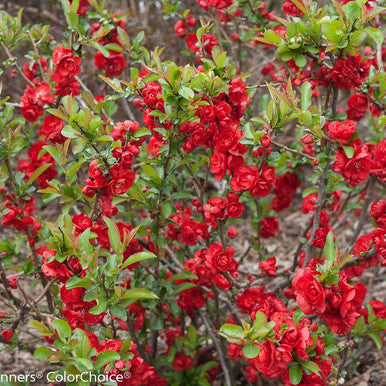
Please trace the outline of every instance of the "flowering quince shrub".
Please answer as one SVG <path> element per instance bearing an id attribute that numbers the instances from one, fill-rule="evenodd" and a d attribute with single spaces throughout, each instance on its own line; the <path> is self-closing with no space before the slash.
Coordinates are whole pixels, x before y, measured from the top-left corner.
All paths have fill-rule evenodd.
<path id="1" fill-rule="evenodd" d="M 197 0 L 201 16 L 180 9 L 177 2 L 163 1 L 165 15 L 175 19 L 174 33 L 187 44 L 184 66 L 160 58 L 163 49 L 142 47 L 143 31 L 133 38 L 126 31 L 126 16 L 106 9 L 96 0 L 62 0 L 63 13 L 68 25 L 62 43 L 50 38 L 49 25 L 22 26 L 20 17 L 0 12 L 0 44 L 7 59 L 3 62 L 4 76 L 10 70 L 24 82 L 24 91 L 19 100 L 0 99 L 0 215 L 4 237 L 0 244 L 1 342 L 13 349 L 34 351 L 36 358 L 58 365 L 57 373 L 130 374 L 115 381 L 119 385 L 167 385 L 254 384 L 261 378 L 287 385 L 321 385 L 342 383 L 355 366 L 357 349 L 381 349 L 384 340 L 386 306 L 365 287 L 364 273 L 368 270 L 380 276 L 386 264 L 386 142 L 383 138 L 386 81 L 382 66 L 385 53 L 379 22 L 386 10 L 374 1 L 332 1 L 323 6 L 309 0 L 285 0 L 279 13 L 267 10 L 265 2 L 236 0 Z M 270 255 L 265 246 L 282 233 L 281 214 L 295 213 L 308 219 L 292 256 Z M 259 50 L 273 54 L 276 59 L 257 67 L 266 85 L 254 84 L 244 72 L 249 54 Z M 82 79 L 92 68 L 106 92 L 95 96 Z M 245 269 L 243 260 L 252 248 L 259 255 L 258 270 Z M 26 325 L 42 337 L 36 348 L 23 339 Z M 250 245 L 244 254 L 234 248 L 233 239 L 245 237 Z M 28 46 L 23 62 L 15 58 L 13 53 Z M 131 115 L 117 120 L 123 101 Z M 46 207 L 56 208 L 57 217 L 47 215 Z M 343 235 L 349 226 L 351 239 Z M 288 145 L 288 132 L 295 140 Z M 261 108 L 254 114 L 254 103 Z"/>

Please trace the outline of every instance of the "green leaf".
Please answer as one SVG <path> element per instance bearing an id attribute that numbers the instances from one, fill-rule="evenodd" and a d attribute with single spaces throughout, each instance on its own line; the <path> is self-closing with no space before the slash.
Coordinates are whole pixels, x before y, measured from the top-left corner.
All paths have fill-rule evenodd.
<path id="1" fill-rule="evenodd" d="M 254 319 L 253 325 L 255 329 L 258 329 L 266 325 L 267 323 L 267 318 L 265 314 L 261 311 L 258 311 L 255 316 L 255 321 Z"/>
<path id="2" fill-rule="evenodd" d="M 352 24 L 355 20 L 361 17 L 361 8 L 355 1 L 351 1 L 346 4 L 342 6 L 342 8 L 345 14 Z"/>
<path id="3" fill-rule="evenodd" d="M 374 342 L 378 350 L 381 350 L 383 343 L 382 339 L 378 334 L 374 332 L 370 332 L 368 335 Z"/>
<path id="4" fill-rule="evenodd" d="M 377 44 L 382 45 L 383 41 L 383 34 L 381 30 L 373 27 L 368 27 L 364 30 L 376 43 Z"/>
<path id="5" fill-rule="evenodd" d="M 303 55 L 299 54 L 295 56 L 295 62 L 298 67 L 301 68 L 305 66 L 306 66 L 307 62 L 306 57 Z"/>
<path id="6" fill-rule="evenodd" d="M 346 146 L 342 145 L 342 147 L 347 157 L 350 159 L 353 157 L 354 153 L 354 148 L 350 146 Z"/>
<path id="7" fill-rule="evenodd" d="M 195 343 L 197 340 L 197 333 L 195 328 L 192 324 L 190 325 L 189 326 L 187 331 L 188 333 L 188 337 L 190 341 L 190 342 Z"/>
<path id="8" fill-rule="evenodd" d="M 74 361 L 74 363 L 79 370 L 84 372 L 85 371 L 91 371 L 93 368 L 93 362 L 89 361 L 91 360 L 87 358 L 76 358 Z"/>
<path id="9" fill-rule="evenodd" d="M 189 282 L 185 282 L 178 285 L 173 292 L 173 294 L 177 294 L 184 291 L 197 286 L 197 284 Z"/>
<path id="10" fill-rule="evenodd" d="M 106 310 L 107 306 L 107 301 L 105 298 L 99 297 L 97 299 L 97 305 L 89 310 L 89 314 L 90 313 L 94 315 L 98 315 L 102 313 Z"/>
<path id="11" fill-rule="evenodd" d="M 144 36 L 145 36 L 144 31 L 140 31 L 136 37 L 134 38 L 133 42 L 133 46 L 137 51 L 139 48 L 139 43 L 143 40 Z"/>
<path id="12" fill-rule="evenodd" d="M 251 359 L 252 359 L 259 355 L 260 351 L 260 347 L 256 345 L 251 343 L 252 344 L 247 344 L 247 345 L 243 347 L 243 354 L 246 358 Z"/>
<path id="13" fill-rule="evenodd" d="M 263 35 L 267 40 L 276 45 L 279 45 L 281 42 L 281 37 L 278 33 L 277 35 L 273 30 L 266 30 Z"/>
<path id="14" fill-rule="evenodd" d="M 61 165 L 62 163 L 62 159 L 59 150 L 58 151 L 55 147 L 48 145 L 44 145 L 38 156 L 39 158 L 44 154 L 47 152 L 49 153 L 58 165 Z"/>
<path id="15" fill-rule="evenodd" d="M 144 164 L 145 165 L 141 165 L 141 169 L 143 170 L 145 174 L 149 179 L 153 180 L 157 183 L 160 184 L 162 181 L 159 176 L 155 169 L 150 165 Z"/>
<path id="16" fill-rule="evenodd" d="M 198 277 L 194 274 L 186 269 L 184 269 L 184 271 L 173 275 L 166 280 L 170 281 L 179 280 L 194 279 L 198 279 Z"/>
<path id="17" fill-rule="evenodd" d="M 136 263 L 143 260 L 149 259 L 153 259 L 157 257 L 154 253 L 148 252 L 139 252 L 134 254 L 133 254 L 126 259 L 123 263 L 121 269 L 122 270 L 128 266 L 132 264 Z"/>
<path id="18" fill-rule="evenodd" d="M 118 39 L 121 44 L 126 50 L 130 50 L 130 42 L 129 37 L 127 34 L 125 30 L 118 26 L 117 29 L 118 35 Z"/>
<path id="19" fill-rule="evenodd" d="M 104 109 L 107 116 L 110 117 L 115 114 L 115 113 L 118 109 L 118 106 L 114 101 L 108 100 L 104 103 Z"/>
<path id="20" fill-rule="evenodd" d="M 333 43 L 338 44 L 341 42 L 341 34 L 337 35 L 338 30 L 341 32 L 338 28 L 338 27 L 334 25 L 330 22 L 326 23 L 328 22 L 322 24 L 322 30 L 324 34 L 329 41 Z"/>
<path id="21" fill-rule="evenodd" d="M 60 340 L 64 341 L 68 338 L 71 337 L 72 331 L 70 326 L 66 321 L 59 319 L 58 319 L 54 321 L 53 326 L 56 331 L 58 336 L 60 339 Z"/>
<path id="22" fill-rule="evenodd" d="M 66 290 L 67 289 L 80 288 L 78 287 L 87 288 L 91 288 L 92 286 L 91 278 L 86 276 L 82 278 L 76 276 L 72 276 L 74 277 L 69 278 L 65 285 Z"/>
<path id="23" fill-rule="evenodd" d="M 119 80 L 115 79 L 111 79 L 102 75 L 99 75 L 100 78 L 116 91 L 120 93 L 124 92 L 121 86 Z"/>
<path id="24" fill-rule="evenodd" d="M 35 170 L 29 179 L 27 183 L 27 185 L 30 185 L 41 175 L 52 165 L 51 163 L 47 163 L 47 164 L 42 165 Z"/>
<path id="25" fill-rule="evenodd" d="M 92 254 L 93 252 L 93 247 L 89 240 L 91 237 L 91 232 L 90 228 L 87 228 L 86 230 L 82 232 L 82 233 L 79 237 L 79 243 L 81 247 L 87 254 Z"/>
<path id="26" fill-rule="evenodd" d="M 114 304 L 116 305 L 111 305 L 109 308 L 111 314 L 116 317 L 124 321 L 128 320 L 127 319 L 127 313 L 125 307 L 119 304 Z"/>
<path id="27" fill-rule="evenodd" d="M 336 258 L 336 253 L 334 243 L 334 235 L 332 231 L 330 231 L 327 236 L 326 239 L 326 241 L 324 249 L 324 255 L 325 255 L 327 260 L 332 261 L 334 262 Z"/>
<path id="28" fill-rule="evenodd" d="M 95 371 L 96 370 L 100 368 L 109 363 L 118 361 L 120 359 L 120 355 L 115 351 L 109 350 L 110 351 L 105 351 L 100 353 L 98 356 L 94 366 Z"/>
<path id="29" fill-rule="evenodd" d="M 357 334 L 361 334 L 360 333 L 364 331 L 362 331 L 365 325 L 365 320 L 363 315 L 361 315 L 357 320 L 353 328 L 353 332 Z"/>
<path id="30" fill-rule="evenodd" d="M 75 330 L 75 334 L 72 336 L 78 339 L 78 343 L 76 348 L 76 352 L 78 356 L 84 358 L 88 357 L 89 353 L 91 349 L 91 345 L 88 337 L 86 333 L 82 330 L 78 328 L 76 329 Z"/>
<path id="31" fill-rule="evenodd" d="M 104 215 L 103 219 L 108 227 L 108 234 L 111 246 L 113 249 L 115 253 L 119 253 L 120 249 L 122 245 L 119 230 L 116 224 L 109 218 L 105 216 Z"/>
<path id="32" fill-rule="evenodd" d="M 308 82 L 304 82 L 301 87 L 301 107 L 303 111 L 307 111 L 311 104 L 311 93 L 312 95 L 311 88 L 311 84 Z"/>
<path id="33" fill-rule="evenodd" d="M 313 373 L 318 374 L 320 372 L 320 368 L 319 368 L 318 364 L 312 361 L 301 361 L 301 366 L 306 369 L 307 369 Z"/>
<path id="34" fill-rule="evenodd" d="M 300 366 L 296 363 L 294 366 L 290 366 L 289 371 L 289 375 L 290 381 L 293 385 L 297 385 L 301 382 L 302 376 L 302 370 Z"/>
<path id="35" fill-rule="evenodd" d="M 168 202 L 164 202 L 166 203 L 161 204 L 161 210 L 162 216 L 166 219 L 168 219 L 172 212 L 172 205 Z"/>
<path id="36" fill-rule="evenodd" d="M 43 322 L 40 322 L 36 320 L 34 320 L 29 323 L 30 326 L 38 331 L 41 336 L 53 336 L 53 333 L 45 326 Z"/>
<path id="37" fill-rule="evenodd" d="M 64 137 L 69 138 L 76 138 L 80 136 L 80 134 L 70 125 L 65 125 L 61 131 L 61 133 Z"/>
<path id="38" fill-rule="evenodd" d="M 69 118 L 59 109 L 51 108 L 46 110 L 49 114 L 53 115 L 63 120 L 67 120 Z"/>
<path id="39" fill-rule="evenodd" d="M 386 328 L 386 319 L 377 319 L 374 323 L 372 327 L 372 329 L 374 329 L 385 330 Z"/>
<path id="40" fill-rule="evenodd" d="M 220 329 L 220 332 L 224 333 L 226 335 L 231 337 L 240 338 L 244 337 L 244 332 L 241 326 L 227 323 L 223 325 L 222 325 Z"/>
<path id="41" fill-rule="evenodd" d="M 133 288 L 128 290 L 123 294 L 122 298 L 143 299 L 159 299 L 159 297 L 151 291 L 144 288 Z"/>
<path id="42" fill-rule="evenodd" d="M 53 354 L 53 350 L 47 347 L 40 347 L 35 350 L 34 355 L 37 358 L 44 361 L 47 361 L 47 357 L 48 357 Z"/>
<path id="43" fill-rule="evenodd" d="M 185 99 L 190 100 L 194 95 L 194 91 L 192 89 L 185 86 L 182 86 L 179 90 L 179 95 L 183 96 Z"/>

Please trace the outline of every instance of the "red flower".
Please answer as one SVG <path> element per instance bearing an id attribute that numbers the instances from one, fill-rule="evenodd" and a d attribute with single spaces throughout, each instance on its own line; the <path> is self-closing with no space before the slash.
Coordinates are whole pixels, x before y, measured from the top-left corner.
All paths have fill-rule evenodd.
<path id="1" fill-rule="evenodd" d="M 227 162 L 226 153 L 222 152 L 215 148 L 213 152 L 213 154 L 210 158 L 210 170 L 215 176 L 216 180 L 221 180 L 224 176 L 226 172 L 226 160 Z"/>
<path id="2" fill-rule="evenodd" d="M 33 63 L 32 67 L 30 66 L 30 62 L 26 62 L 23 67 L 23 74 L 35 84 L 39 84 L 39 80 L 36 77 L 39 75 L 41 75 L 38 70 L 39 67 L 37 62 Z M 42 67 L 43 71 L 47 71 L 47 62 L 45 58 L 40 56 L 39 60 Z"/>
<path id="3" fill-rule="evenodd" d="M 234 251 L 232 247 L 227 247 L 226 251 L 222 251 L 222 246 L 218 243 L 213 243 L 210 247 L 207 254 L 206 259 L 206 265 L 212 269 L 217 270 L 215 271 L 222 272 L 231 271 L 234 266 L 233 260 L 232 258 Z"/>
<path id="4" fill-rule="evenodd" d="M 371 168 L 371 174 L 376 176 L 384 180 L 386 179 L 386 139 L 385 139 L 381 141 L 372 149 L 373 159 L 373 164 Z"/>
<path id="5" fill-rule="evenodd" d="M 268 217 L 264 217 L 260 222 L 260 233 L 263 238 L 269 238 L 274 236 L 279 230 L 279 222 L 277 218 L 272 216 Z"/>
<path id="6" fill-rule="evenodd" d="M 366 145 L 362 145 L 360 139 L 356 139 L 349 145 L 354 148 L 354 153 L 352 158 L 348 158 L 345 153 L 343 149 L 338 149 L 335 153 L 336 160 L 333 165 L 333 170 L 340 172 L 345 180 L 349 182 L 350 186 L 356 186 L 361 182 L 366 180 L 369 175 L 371 168 L 373 164 L 371 160 L 371 156 Z"/>
<path id="7" fill-rule="evenodd" d="M 378 202 L 374 202 L 371 207 L 370 214 L 370 216 L 374 217 L 374 220 L 378 227 L 382 228 L 386 228 L 386 200 L 379 200 Z"/>
<path id="8" fill-rule="evenodd" d="M 61 46 L 55 48 L 52 56 L 52 60 L 55 66 L 55 71 L 60 77 L 65 78 L 74 77 L 80 73 L 80 69 L 81 57 L 74 57 L 73 53 L 70 49 L 64 48 Z"/>
<path id="9" fill-rule="evenodd" d="M 194 361 L 193 358 L 185 356 L 185 355 L 181 353 L 177 353 L 174 358 L 172 364 L 172 366 L 173 370 L 177 371 L 181 371 L 189 369 L 193 364 Z"/>
<path id="10" fill-rule="evenodd" d="M 291 16 L 301 16 L 303 13 L 300 9 L 295 6 L 290 0 L 286 0 L 282 7 L 284 13 Z"/>
<path id="11" fill-rule="evenodd" d="M 267 259 L 267 260 L 259 262 L 259 268 L 264 272 L 262 273 L 270 276 L 276 276 L 276 271 L 278 267 L 277 265 L 276 267 L 276 259 L 275 257 L 271 257 Z"/>
<path id="12" fill-rule="evenodd" d="M 43 108 L 34 104 L 23 104 L 21 108 L 21 111 L 23 116 L 26 120 L 30 122 L 34 122 L 38 120 L 39 118 L 43 113 Z"/>
<path id="13" fill-rule="evenodd" d="M 264 287 L 254 287 L 252 288 L 246 289 L 242 292 L 240 292 L 237 296 L 237 300 L 236 302 L 241 311 L 247 313 L 251 312 L 255 307 L 258 302 L 262 299 L 264 291 Z"/>
<path id="14" fill-rule="evenodd" d="M 214 123 L 216 120 L 216 108 L 213 106 L 207 105 L 205 106 L 199 106 L 196 112 L 196 114 L 200 119 L 202 124 L 203 123 Z"/>
<path id="15" fill-rule="evenodd" d="M 227 233 L 227 237 L 231 239 L 235 238 L 236 236 L 237 238 L 238 232 L 236 228 L 231 226 L 231 227 L 228 228 Z"/>
<path id="16" fill-rule="evenodd" d="M 113 51 L 109 51 L 109 56 L 106 58 L 102 53 L 98 51 L 94 56 L 94 63 L 96 67 L 100 69 L 105 70 L 108 76 L 118 76 L 123 72 L 126 65 L 126 62 L 123 54 L 119 52 Z"/>
<path id="17" fill-rule="evenodd" d="M 315 274 L 308 268 L 305 269 L 301 269 L 297 271 L 294 278 L 292 282 L 293 287 L 295 291 L 296 299 L 299 306 L 305 314 L 319 313 L 319 314 L 324 312 L 326 308 L 325 295 L 325 291 L 321 283 L 316 280 Z"/>
<path id="18" fill-rule="evenodd" d="M 302 212 L 305 214 L 307 214 L 316 210 L 317 206 L 315 205 L 317 198 L 318 194 L 316 193 L 312 193 L 304 197 L 302 205 Z"/>
<path id="19" fill-rule="evenodd" d="M 343 123 L 336 121 L 329 123 L 328 128 L 329 134 L 333 139 L 334 140 L 339 143 L 340 146 L 347 144 L 347 143 L 352 137 L 355 133 L 356 127 L 356 123 L 353 121 L 349 120 L 345 120 Z"/>
<path id="20" fill-rule="evenodd" d="M 245 102 L 249 103 L 250 101 L 249 97 L 246 91 L 246 85 L 242 80 L 241 78 L 235 78 L 231 80 L 231 85 L 229 89 L 229 92 L 228 97 L 230 102 L 235 104 L 239 104 L 243 102 Z"/>
<path id="21" fill-rule="evenodd" d="M 81 213 L 81 214 L 73 216 L 72 217 L 72 221 L 75 226 L 79 231 L 83 231 L 89 228 L 93 225 L 92 220 L 87 216 L 85 214 Z"/>
<path id="22" fill-rule="evenodd" d="M 65 304 L 72 303 L 74 304 L 81 303 L 83 300 L 85 289 L 81 287 L 70 289 L 66 289 L 64 285 L 60 288 L 60 296 L 62 300 Z"/>
<path id="23" fill-rule="evenodd" d="M 125 193 L 133 184 L 135 178 L 135 174 L 132 171 L 128 170 L 123 170 L 119 172 L 119 176 L 118 176 L 109 183 L 109 192 L 112 194 L 121 195 Z M 111 172 L 114 167 L 109 171 Z"/>
<path id="24" fill-rule="evenodd" d="M 255 165 L 249 166 L 245 165 L 236 171 L 235 175 L 231 178 L 230 188 L 236 191 L 249 190 L 253 188 L 260 174 L 257 167 Z"/>
<path id="25" fill-rule="evenodd" d="M 3 339 L 4 339 L 9 342 L 10 340 L 14 335 L 14 331 L 11 329 L 6 329 L 2 331 L 2 335 Z"/>
<path id="26" fill-rule="evenodd" d="M 351 56 L 348 54 L 346 59 L 341 58 L 337 62 L 334 67 L 330 70 L 331 76 L 332 81 L 335 87 L 339 88 L 343 88 L 348 91 L 361 85 L 368 75 L 369 74 L 370 64 L 370 60 L 361 60 L 364 58 L 359 54 L 356 56 Z"/>
<path id="27" fill-rule="evenodd" d="M 53 115 L 49 115 L 45 117 L 43 123 L 39 129 L 39 136 L 44 135 L 45 139 L 50 141 L 54 143 L 58 143 L 61 144 L 65 142 L 66 138 L 60 133 L 64 125 L 62 120 Z"/>
<path id="28" fill-rule="evenodd" d="M 347 102 L 349 109 L 347 112 L 348 119 L 356 121 L 358 121 L 363 118 L 367 109 L 368 105 L 368 100 L 367 96 L 361 93 L 356 93 L 352 94 Z"/>
<path id="29" fill-rule="evenodd" d="M 148 82 L 144 88 L 142 89 L 141 94 L 144 100 L 144 102 L 150 105 L 154 105 L 158 100 L 157 95 L 161 93 L 162 88 L 161 87 L 158 83 L 152 82 Z"/>

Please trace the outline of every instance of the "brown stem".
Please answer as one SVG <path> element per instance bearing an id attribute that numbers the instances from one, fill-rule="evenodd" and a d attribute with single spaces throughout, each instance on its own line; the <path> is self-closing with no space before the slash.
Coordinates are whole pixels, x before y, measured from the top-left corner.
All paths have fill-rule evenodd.
<path id="1" fill-rule="evenodd" d="M 39 261 L 35 245 L 29 244 L 31 249 L 32 253 L 33 260 L 39 275 L 43 288 L 45 288 L 47 284 L 47 280 L 42 272 L 39 268 Z M 16 193 L 16 187 L 12 171 L 11 165 L 8 158 L 6 158 L 5 163 L 7 170 L 11 187 L 16 198 L 19 207 L 22 208 L 22 203 Z M 51 293 L 48 290 L 45 295 L 46 295 L 47 302 L 50 313 L 54 313 L 55 309 L 54 308 L 53 301 Z M 31 231 L 29 227 L 25 228 L 25 232 L 28 238 L 29 239 L 33 238 Z"/>
<path id="2" fill-rule="evenodd" d="M 217 353 L 219 358 L 220 364 L 224 374 L 226 386 L 232 386 L 233 383 L 232 383 L 229 369 L 227 365 L 226 360 L 225 354 L 217 337 L 210 326 L 209 322 L 204 313 L 199 309 L 198 308 L 198 312 L 200 316 L 204 323 L 206 329 L 208 333 L 212 339 L 215 346 L 217 350 Z"/>
<path id="3" fill-rule="evenodd" d="M 314 215 L 313 222 L 310 239 L 309 239 L 306 250 L 306 254 L 304 262 L 303 267 L 307 266 L 307 265 L 311 258 L 312 247 L 312 243 L 315 237 L 315 233 L 319 226 L 321 210 L 323 205 L 322 205 L 325 193 L 325 189 L 327 182 L 327 176 L 330 164 L 329 159 L 329 151 L 330 149 L 327 143 L 327 158 L 326 165 L 323 170 L 320 182 L 317 200 L 316 201 L 316 210 Z"/>
<path id="4" fill-rule="evenodd" d="M 55 283 L 57 279 L 56 278 L 52 278 L 54 279 L 51 279 L 43 290 L 39 295 L 34 302 L 35 305 L 40 302 L 40 301 L 46 294 L 49 290 L 51 286 Z"/>
<path id="5" fill-rule="evenodd" d="M 44 71 L 40 60 L 40 56 L 36 43 L 33 38 L 30 32 L 28 30 L 28 35 L 30 40 L 33 47 L 33 49 L 37 57 L 38 57 L 37 62 L 40 74 L 43 81 L 47 83 L 46 73 Z"/>
<path id="6" fill-rule="evenodd" d="M 15 65 L 19 73 L 25 81 L 28 84 L 32 87 L 35 88 L 35 86 L 33 82 L 28 78 L 25 75 L 17 62 L 16 58 L 15 58 L 9 50 L 7 46 L 2 42 L 1 41 L 1 46 L 2 46 L 7 56 L 10 60 L 14 60 Z"/>
<path id="7" fill-rule="evenodd" d="M 277 146 L 281 148 L 285 151 L 288 151 L 302 156 L 314 161 L 316 158 L 309 155 L 301 151 L 289 148 L 286 146 L 271 140 L 272 143 Z"/>
<path id="8" fill-rule="evenodd" d="M 339 365 L 336 378 L 339 380 L 339 379 L 344 368 L 344 366 L 347 360 L 349 348 L 348 344 L 344 349 L 341 361 Z M 350 341 L 351 337 L 351 332 L 349 332 L 346 339 L 346 343 L 348 343 Z"/>
<path id="9" fill-rule="evenodd" d="M 146 352 L 144 348 L 137 339 L 136 333 L 135 333 L 133 325 L 131 318 L 130 312 L 128 310 L 127 313 L 127 318 L 126 322 L 130 335 L 131 340 L 137 345 L 139 353 L 140 353 L 141 357 L 147 361 L 148 361 L 148 357 Z"/>
<path id="10" fill-rule="evenodd" d="M 364 222 L 368 213 L 369 206 L 371 202 L 374 190 L 375 183 L 375 179 L 370 179 L 367 196 L 363 204 L 360 215 L 358 223 L 356 227 L 353 235 L 350 241 L 350 245 L 353 245 L 359 235 L 364 224 Z"/>

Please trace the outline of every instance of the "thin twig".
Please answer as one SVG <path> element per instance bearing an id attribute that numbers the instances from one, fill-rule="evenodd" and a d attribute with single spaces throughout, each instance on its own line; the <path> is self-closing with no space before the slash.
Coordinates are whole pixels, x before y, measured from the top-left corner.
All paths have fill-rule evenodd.
<path id="1" fill-rule="evenodd" d="M 9 50 L 7 46 L 2 42 L 1 41 L 1 46 L 2 46 L 7 56 L 10 60 L 13 60 L 16 67 L 19 73 L 25 81 L 28 84 L 32 87 L 35 88 L 35 86 L 33 82 L 28 78 L 26 76 L 23 72 L 18 63 L 16 59 Z"/>
<path id="2" fill-rule="evenodd" d="M 359 220 L 354 232 L 349 244 L 353 245 L 357 239 L 360 233 L 367 215 L 368 215 L 368 211 L 372 198 L 375 184 L 375 180 L 371 178 L 369 184 L 368 189 L 368 193 L 362 207 L 360 214 Z"/>
<path id="3" fill-rule="evenodd" d="M 203 321 L 205 326 L 208 333 L 212 339 L 214 344 L 216 347 L 218 355 L 222 370 L 223 370 L 225 379 L 225 384 L 228 386 L 232 386 L 229 370 L 226 364 L 225 357 L 225 356 L 221 348 L 220 342 L 219 341 L 217 337 L 213 332 L 210 326 L 209 322 L 206 317 L 202 310 L 198 309 L 198 312 L 200 316 Z"/>
<path id="4" fill-rule="evenodd" d="M 306 250 L 306 254 L 304 262 L 302 267 L 306 267 L 311 258 L 312 244 L 315 237 L 315 231 L 319 228 L 320 216 L 322 208 L 322 203 L 324 198 L 326 183 L 327 185 L 327 176 L 330 164 L 329 159 L 329 147 L 327 147 L 327 158 L 326 165 L 323 170 L 321 178 L 320 183 L 317 200 L 316 201 L 316 210 L 313 218 L 313 222 L 310 239 L 309 239 Z"/>

